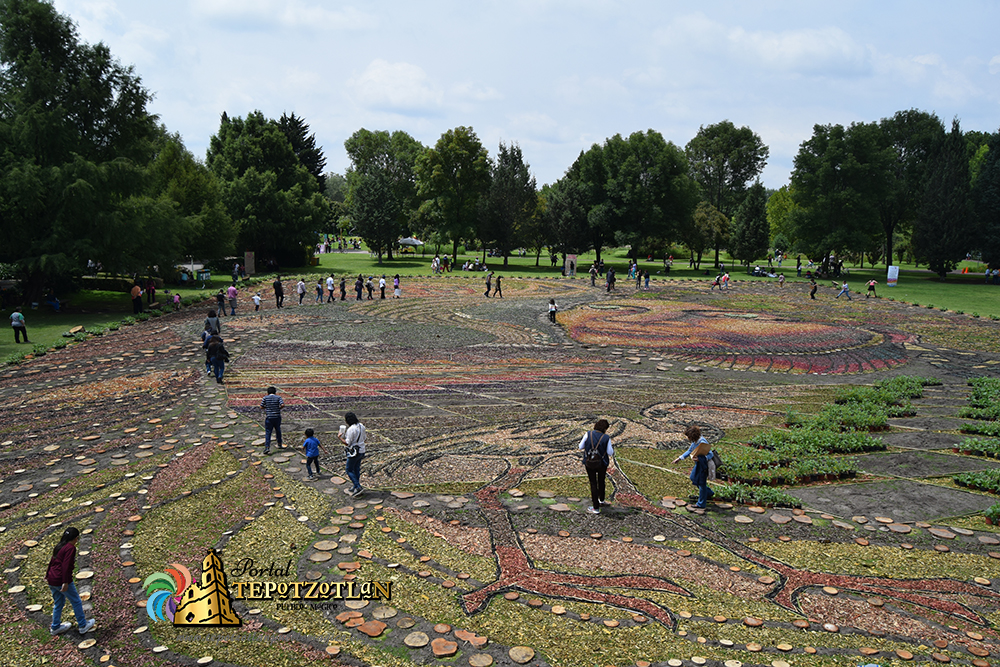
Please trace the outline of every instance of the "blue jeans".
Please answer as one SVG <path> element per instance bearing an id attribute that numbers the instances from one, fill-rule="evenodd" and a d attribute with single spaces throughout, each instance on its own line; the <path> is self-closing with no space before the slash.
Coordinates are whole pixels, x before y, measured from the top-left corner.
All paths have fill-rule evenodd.
<path id="1" fill-rule="evenodd" d="M 360 484 L 360 470 L 361 462 L 364 457 L 364 454 L 359 454 L 355 456 L 346 458 L 346 473 L 353 485 L 352 490 L 359 490 L 362 488 Z"/>
<path id="2" fill-rule="evenodd" d="M 62 587 L 49 586 L 54 602 L 53 615 L 51 628 L 53 631 L 57 630 L 61 624 L 61 620 L 62 612 L 66 599 L 69 599 L 71 605 L 79 628 L 83 628 L 87 623 L 81 600 L 74 583 L 70 582 L 65 593 L 59 589 Z"/>
<path id="3" fill-rule="evenodd" d="M 708 462 L 706 456 L 698 456 L 695 462 L 695 466 L 690 475 L 690 480 L 699 490 L 699 495 L 697 503 L 697 507 L 704 507 L 708 499 L 715 495 L 708 485 Z"/>
<path id="4" fill-rule="evenodd" d="M 277 416 L 278 417 L 265 417 L 265 452 L 270 450 L 272 430 L 275 432 L 278 446 L 282 446 L 281 417 Z"/>
<path id="5" fill-rule="evenodd" d="M 212 360 L 213 371 L 215 376 L 218 380 L 222 380 L 224 375 L 225 367 L 225 361 L 221 358 L 217 357 Z"/>

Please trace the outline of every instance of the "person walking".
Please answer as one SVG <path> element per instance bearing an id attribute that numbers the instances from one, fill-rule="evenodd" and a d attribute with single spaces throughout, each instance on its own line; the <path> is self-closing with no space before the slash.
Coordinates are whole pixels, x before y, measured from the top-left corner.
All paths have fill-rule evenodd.
<path id="1" fill-rule="evenodd" d="M 316 295 L 313 303 L 318 303 L 322 304 L 324 301 L 323 294 L 324 296 L 324 284 L 322 279 L 318 279 L 315 288 Z M 334 291 L 332 277 L 328 281 L 330 297 L 332 299 Z"/>
<path id="2" fill-rule="evenodd" d="M 139 283 L 137 281 L 131 289 L 130 294 L 133 305 L 133 314 L 139 314 L 143 312 L 142 293 L 142 289 Z"/>
<path id="3" fill-rule="evenodd" d="M 872 296 L 878 298 L 876 292 L 876 285 L 878 284 L 876 280 L 872 279 L 867 284 L 867 288 L 866 299 Z"/>
<path id="4" fill-rule="evenodd" d="M 387 283 L 385 275 L 383 274 L 379 281 L 380 299 L 383 300 L 386 298 L 385 293 Z"/>
<path id="5" fill-rule="evenodd" d="M 339 437 L 345 446 L 346 474 L 352 483 L 352 487 L 349 493 L 352 497 L 358 497 L 364 492 L 360 484 L 360 469 L 361 463 L 366 453 L 365 443 L 366 437 L 366 429 L 353 412 L 347 412 L 344 417 L 347 428 L 342 426 Z"/>
<path id="6" fill-rule="evenodd" d="M 251 298 L 254 305 L 254 312 L 259 312 L 261 302 L 261 298 L 259 294 L 254 294 Z"/>
<path id="7" fill-rule="evenodd" d="M 320 474 L 319 457 L 319 453 L 322 448 L 325 455 L 326 451 L 322 446 L 317 438 L 314 437 L 314 429 L 308 428 L 304 431 L 305 439 L 303 447 L 306 458 L 307 471 L 309 481 L 313 481 L 317 479 Z M 312 472 L 312 465 L 315 465 L 315 473 Z"/>
<path id="8" fill-rule="evenodd" d="M 604 419 L 600 419 L 594 425 L 593 429 L 585 433 L 579 444 L 578 449 L 584 451 L 583 460 L 589 481 L 592 504 L 586 511 L 593 514 L 600 514 L 601 506 L 608 504 L 605 499 L 605 490 L 606 474 L 610 465 L 610 458 L 615 454 L 610 438 L 606 433 L 610 423 Z"/>
<path id="9" fill-rule="evenodd" d="M 644 287 L 647 292 L 649 290 L 650 276 L 649 269 L 645 269 L 643 272 L 644 283 Z"/>
<path id="10" fill-rule="evenodd" d="M 326 302 L 328 303 L 336 301 L 335 294 L 335 276 L 331 273 L 326 280 L 326 287 L 328 294 Z M 322 303 L 322 291 L 320 287 L 319 299 Z"/>
<path id="11" fill-rule="evenodd" d="M 230 308 L 230 315 L 234 316 L 237 305 L 238 290 L 237 289 L 235 281 L 234 283 L 230 285 L 227 291 L 227 296 Z"/>
<path id="12" fill-rule="evenodd" d="M 267 394 L 261 399 L 260 409 L 265 412 L 265 418 L 264 422 L 265 430 L 265 438 L 264 455 L 270 455 L 270 446 L 272 431 L 275 432 L 278 448 L 284 449 L 282 440 L 281 425 L 281 411 L 284 405 L 283 399 L 277 394 L 274 386 L 267 387 Z"/>
<path id="13" fill-rule="evenodd" d="M 842 295 L 847 296 L 848 300 L 852 300 L 849 291 L 849 286 L 847 282 L 843 282 L 840 290 L 834 298 L 838 298 Z"/>
<path id="14" fill-rule="evenodd" d="M 778 280 L 779 288 L 783 288 L 784 285 L 786 280 L 784 274 L 782 273 L 780 274 L 779 275 Z"/>
<path id="15" fill-rule="evenodd" d="M 82 601 L 73 581 L 73 572 L 76 554 L 76 546 L 81 532 L 73 526 L 66 528 L 54 549 L 46 571 L 46 578 L 54 603 L 49 635 L 59 635 L 70 629 L 71 623 L 61 621 L 61 616 L 66 600 L 69 600 L 77 622 L 78 633 L 83 636 L 93 630 L 96 624 L 96 619 L 86 619 Z"/>
<path id="16" fill-rule="evenodd" d="M 484 295 L 489 298 L 491 295 L 492 282 L 493 272 L 491 271 L 487 274 L 485 283 L 486 289 Z"/>
<path id="17" fill-rule="evenodd" d="M 272 285 L 276 302 L 276 307 L 280 309 L 283 307 L 284 294 L 283 290 L 283 286 L 280 275 L 278 275 Z"/>
<path id="18" fill-rule="evenodd" d="M 10 317 L 16 345 L 20 343 L 23 336 L 23 343 L 30 343 L 27 337 L 25 320 L 23 316 L 21 307 L 16 307 Z"/>
<path id="19" fill-rule="evenodd" d="M 302 305 L 303 301 L 306 291 L 306 285 L 304 281 L 304 278 L 300 278 L 296 286 L 296 290 L 298 295 L 298 305 Z"/>
<path id="20" fill-rule="evenodd" d="M 556 323 L 556 315 L 558 308 L 556 303 L 554 299 L 550 299 L 548 306 L 548 316 L 551 323 Z"/>
<path id="21" fill-rule="evenodd" d="M 493 293 L 493 297 L 499 295 L 499 298 L 503 298 L 502 291 L 501 280 L 502 282 L 502 275 L 497 275 L 495 288 Z"/>
<path id="22" fill-rule="evenodd" d="M 209 340 L 207 351 L 207 356 L 211 361 L 212 370 L 218 384 L 225 384 L 223 379 L 226 361 L 229 361 L 229 354 L 224 345 L 223 339 L 220 336 L 216 335 Z"/>
<path id="23" fill-rule="evenodd" d="M 217 304 L 217 309 L 219 316 L 226 316 L 226 296 L 224 291 L 220 289 L 215 296 Z"/>
<path id="24" fill-rule="evenodd" d="M 343 301 L 346 299 L 346 277 L 342 277 L 339 282 L 340 300 Z"/>
<path id="25" fill-rule="evenodd" d="M 215 311 L 210 309 L 204 322 L 204 328 L 212 334 L 217 335 L 221 333 L 221 323 Z"/>
<path id="26" fill-rule="evenodd" d="M 361 301 L 363 297 L 362 296 L 364 285 L 363 277 L 359 274 L 355 283 L 356 300 Z"/>
<path id="27" fill-rule="evenodd" d="M 818 289 L 818 285 L 815 278 L 810 278 L 811 287 L 810 288 L 810 298 L 815 301 L 815 295 Z"/>
<path id="28" fill-rule="evenodd" d="M 687 451 L 675 458 L 673 463 L 677 463 L 684 459 L 691 457 L 696 463 L 689 476 L 691 481 L 699 490 L 698 500 L 695 506 L 700 509 L 704 509 L 708 500 L 715 494 L 708 486 L 708 462 L 713 456 L 710 445 L 706 439 L 702 437 L 700 427 L 691 424 L 684 433 L 691 443 Z"/>
<path id="29" fill-rule="evenodd" d="M 395 274 L 393 281 L 394 291 L 394 298 L 399 299 L 401 296 L 400 279 L 399 274 Z"/>
<path id="30" fill-rule="evenodd" d="M 591 280 L 591 286 L 594 287 L 596 286 L 596 280 L 598 272 L 595 264 L 592 264 L 589 272 Z"/>
<path id="31" fill-rule="evenodd" d="M 367 290 L 367 300 L 373 300 L 373 291 L 374 289 L 373 276 L 369 276 L 365 284 L 366 292 Z"/>

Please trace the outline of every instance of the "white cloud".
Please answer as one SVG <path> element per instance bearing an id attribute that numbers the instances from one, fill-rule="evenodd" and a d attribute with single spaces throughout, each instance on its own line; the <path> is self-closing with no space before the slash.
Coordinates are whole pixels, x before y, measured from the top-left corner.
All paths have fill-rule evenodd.
<path id="1" fill-rule="evenodd" d="M 474 83 L 465 82 L 454 85 L 450 90 L 450 94 L 458 99 L 470 100 L 476 102 L 480 102 L 497 101 L 505 98 L 499 91 L 492 87 Z"/>
<path id="2" fill-rule="evenodd" d="M 866 47 L 856 42 L 846 33 L 838 28 L 827 27 L 816 29 L 802 29 L 779 32 L 750 32 L 737 27 L 729 32 L 728 39 L 737 53 L 755 59 L 766 67 L 777 70 L 814 73 L 849 74 L 865 72 L 869 67 Z"/>
<path id="3" fill-rule="evenodd" d="M 996 55 L 990 60 L 988 65 L 990 74 L 996 74 L 1000 73 L 1000 55 Z"/>
<path id="4" fill-rule="evenodd" d="M 352 7 L 335 10 L 328 9 L 320 3 L 303 0 L 195 0 L 192 4 L 192 12 L 226 26 L 234 28 L 265 29 L 278 25 L 285 28 L 324 30 L 346 30 L 367 29 L 377 25 L 377 19 L 372 15 Z"/>
<path id="5" fill-rule="evenodd" d="M 376 59 L 359 75 L 348 80 L 347 85 L 352 92 L 356 101 L 364 107 L 406 114 L 431 111 L 441 107 L 442 95 L 439 89 L 429 81 L 427 74 L 418 66 L 406 62 L 390 63 L 381 59 Z"/>

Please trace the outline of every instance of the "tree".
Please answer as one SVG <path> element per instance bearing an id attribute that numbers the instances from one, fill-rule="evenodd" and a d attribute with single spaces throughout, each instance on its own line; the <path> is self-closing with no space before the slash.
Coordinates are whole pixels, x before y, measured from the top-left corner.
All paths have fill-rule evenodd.
<path id="1" fill-rule="evenodd" d="M 703 126 L 685 148 L 692 176 L 701 188 L 701 196 L 728 219 L 732 219 L 736 209 L 744 199 L 748 185 L 759 176 L 766 164 L 769 150 L 758 135 L 748 127 L 737 128 L 731 121 L 725 120 L 713 125 Z M 729 235 L 720 229 L 713 243 L 716 251 L 715 263 L 718 267 L 720 244 Z"/>
<path id="2" fill-rule="evenodd" d="M 318 189 L 322 191 L 325 186 L 323 169 L 326 163 L 326 159 L 321 148 L 316 146 L 315 135 L 309 133 L 309 125 L 301 118 L 292 113 L 290 116 L 283 113 L 277 124 L 291 146 L 293 151 L 300 162 L 316 180 Z"/>
<path id="3" fill-rule="evenodd" d="M 990 137 L 987 145 L 988 149 L 982 157 L 978 173 L 972 187 L 971 194 L 977 226 L 982 232 L 980 246 L 983 260 L 992 266 L 1000 266 L 1000 131 Z"/>
<path id="4" fill-rule="evenodd" d="M 723 214 L 706 201 L 700 201 L 693 214 L 681 230 L 680 237 L 691 252 L 695 269 L 699 268 L 705 250 L 712 247 L 713 240 L 729 227 L 729 222 Z"/>
<path id="5" fill-rule="evenodd" d="M 222 115 L 219 132 L 211 138 L 206 161 L 208 167 L 219 179 L 222 185 L 222 198 L 230 215 L 238 226 L 238 248 L 255 252 L 260 260 L 295 266 L 301 265 L 306 257 L 306 249 L 315 242 L 315 234 L 329 218 L 329 204 L 319 191 L 316 178 L 302 165 L 277 122 L 265 118 L 261 112 L 255 110 L 244 119 Z"/>
<path id="6" fill-rule="evenodd" d="M 848 128 L 838 125 L 814 126 L 813 137 L 804 142 L 795 158 L 791 184 L 794 202 L 799 209 L 791 217 L 794 234 L 800 248 L 810 257 L 822 259 L 824 269 L 828 269 L 828 260 L 831 253 L 862 252 L 870 247 L 872 235 L 879 229 L 878 203 L 886 189 L 886 175 L 892 155 L 880 146 L 880 130 L 873 124 L 853 124 Z"/>
<path id="7" fill-rule="evenodd" d="M 577 179 L 566 177 L 549 186 L 542 187 L 542 195 L 547 222 L 549 245 L 553 252 L 563 255 L 585 251 L 588 247 L 592 231 L 588 211 L 588 195 L 586 186 Z M 538 264 L 538 255 L 536 255 L 536 267 Z"/>
<path id="8" fill-rule="evenodd" d="M 770 247 L 775 247 L 775 240 L 779 235 L 783 237 L 789 245 L 782 247 L 790 250 L 797 246 L 797 240 L 794 235 L 793 221 L 792 217 L 797 207 L 790 186 L 785 185 L 772 193 L 767 199 L 766 207 L 768 224 L 770 231 Z"/>
<path id="9" fill-rule="evenodd" d="M 567 173 L 567 177 L 579 182 L 582 187 L 581 195 L 587 209 L 592 245 L 599 261 L 602 247 L 613 238 L 618 245 L 630 245 L 633 258 L 642 243 L 651 238 L 670 239 L 688 221 L 697 201 L 696 185 L 689 179 L 687 161 L 682 151 L 653 130 L 631 134 L 627 139 L 616 135 L 582 153 Z"/>
<path id="10" fill-rule="evenodd" d="M 384 230 L 388 236 L 396 235 L 385 248 L 390 261 L 392 257 L 393 243 L 398 239 L 398 235 L 405 232 L 419 205 L 417 198 L 415 166 L 417 158 L 426 148 L 406 132 L 371 131 L 361 128 L 345 141 L 345 148 L 352 162 L 352 166 L 347 172 L 347 201 L 350 206 L 355 186 L 364 178 L 379 174 L 393 193 L 395 216 L 391 222 L 393 229 Z"/>
<path id="11" fill-rule="evenodd" d="M 929 154 L 935 144 L 944 135 L 944 127 L 936 115 L 912 109 L 897 112 L 893 117 L 880 121 L 881 138 L 880 145 L 887 149 L 891 157 L 884 175 L 886 186 L 884 195 L 879 198 L 877 206 L 882 230 L 886 264 L 892 261 L 894 235 L 897 229 L 911 224 L 919 207 Z"/>
<path id="12" fill-rule="evenodd" d="M 179 254 L 205 260 L 215 260 L 231 256 L 235 251 L 236 229 L 222 201 L 220 184 L 216 176 L 194 158 L 193 154 L 185 148 L 179 135 L 166 135 L 159 141 L 156 155 L 149 168 L 149 196 L 154 197 L 161 196 L 172 204 L 177 216 Z"/>
<path id="13" fill-rule="evenodd" d="M 733 256 L 748 266 L 754 260 L 766 254 L 769 246 L 770 232 L 768 217 L 766 192 L 764 186 L 758 181 L 749 189 L 743 202 L 737 210 L 733 223 L 733 230 L 730 245 L 730 251 Z"/>
<path id="14" fill-rule="evenodd" d="M 102 263 L 108 270 L 142 271 L 151 263 L 168 264 L 175 249 L 169 208 L 134 200 L 145 196 L 145 165 L 149 163 L 158 131 L 155 117 L 146 110 L 150 95 L 130 66 L 122 66 L 103 44 L 90 45 L 79 42 L 75 26 L 48 3 L 35 0 L 0 0 L 0 216 L 0 261 L 15 263 L 25 282 L 28 299 L 37 299 L 46 284 L 57 284 L 82 270 L 89 259 Z M 150 242 L 162 233 L 163 244 Z"/>
<path id="15" fill-rule="evenodd" d="M 471 127 L 458 127 L 444 133 L 433 148 L 427 149 L 417 158 L 416 165 L 417 186 L 418 194 L 428 202 L 429 211 L 425 214 L 432 218 L 437 214 L 443 235 L 451 241 L 455 256 L 460 240 L 471 237 L 476 216 L 478 200 L 489 186 L 490 179 L 488 154 Z"/>
<path id="16" fill-rule="evenodd" d="M 480 201 L 479 226 L 478 236 L 483 245 L 498 248 L 503 258 L 503 266 L 508 266 L 508 256 L 518 239 L 518 233 L 530 220 L 537 202 L 537 188 L 535 178 L 531 175 L 529 165 L 524 162 L 521 149 L 516 143 L 506 147 L 501 141 L 496 158 L 491 161 L 491 173 L 490 186 Z"/>
<path id="17" fill-rule="evenodd" d="M 912 242 L 915 254 L 922 261 L 943 280 L 975 244 L 976 235 L 970 197 L 969 161 L 964 138 L 956 119 L 949 134 L 937 141 L 931 153 L 924 182 L 921 207 L 914 223 Z"/>
<path id="18" fill-rule="evenodd" d="M 397 240 L 397 218 L 400 206 L 393 190 L 393 184 L 389 175 L 384 171 L 375 171 L 369 174 L 360 174 L 355 177 L 350 203 L 350 214 L 359 234 L 371 251 L 377 255 L 379 264 L 382 264 L 382 256 Z"/>

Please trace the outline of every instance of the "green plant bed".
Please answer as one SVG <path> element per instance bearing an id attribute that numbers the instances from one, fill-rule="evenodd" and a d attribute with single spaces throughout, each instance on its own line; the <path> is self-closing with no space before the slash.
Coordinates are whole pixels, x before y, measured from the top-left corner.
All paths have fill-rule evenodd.
<path id="1" fill-rule="evenodd" d="M 961 452 L 965 454 L 1000 459 L 1000 439 L 989 439 L 985 440 L 972 438 L 967 438 L 952 449 L 957 453 Z"/>
<path id="2" fill-rule="evenodd" d="M 715 494 L 714 499 L 747 505 L 756 505 L 768 507 L 784 507 L 797 508 L 801 507 L 801 501 L 787 493 L 779 489 L 755 486 L 741 483 L 732 483 L 714 487 Z"/>
<path id="3" fill-rule="evenodd" d="M 1000 437 L 1000 422 L 994 421 L 979 422 L 964 424 L 960 429 L 961 433 L 984 435 L 994 437 Z"/>
<path id="4" fill-rule="evenodd" d="M 952 479 L 958 486 L 969 488 L 994 494 L 1000 494 L 1000 469 L 994 469 L 977 472 L 964 473 L 953 476 Z"/>

